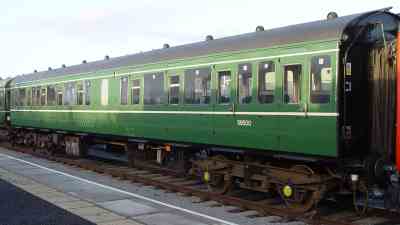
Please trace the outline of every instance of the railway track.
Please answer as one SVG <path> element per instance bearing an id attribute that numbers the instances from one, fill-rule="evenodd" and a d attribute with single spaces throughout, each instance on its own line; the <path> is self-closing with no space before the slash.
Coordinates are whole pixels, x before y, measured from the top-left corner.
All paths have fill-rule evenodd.
<path id="1" fill-rule="evenodd" d="M 35 151 L 28 147 L 14 146 L 3 143 L 1 146 L 12 150 L 29 154 L 52 161 L 62 163 L 66 165 L 109 175 L 120 179 L 155 187 L 171 192 L 181 193 L 183 195 L 196 197 L 196 203 L 209 201 L 216 202 L 212 205 L 216 207 L 223 205 L 236 207 L 231 213 L 249 211 L 249 217 L 266 216 L 280 216 L 284 222 L 297 221 L 301 221 L 307 224 L 318 225 L 355 225 L 372 224 L 376 225 L 393 224 L 400 224 L 400 220 L 396 218 L 398 215 L 379 210 L 372 210 L 365 216 L 361 217 L 354 212 L 351 207 L 332 210 L 332 204 L 323 202 L 320 207 L 308 213 L 298 213 L 288 210 L 281 204 L 277 204 L 277 199 L 269 197 L 264 194 L 259 194 L 249 193 L 245 191 L 233 191 L 228 194 L 221 194 L 210 191 L 206 184 L 192 177 L 184 176 L 171 170 L 167 170 L 156 166 L 142 165 L 135 165 L 134 168 L 118 163 L 88 159 L 71 158 L 64 155 L 50 155 Z"/>

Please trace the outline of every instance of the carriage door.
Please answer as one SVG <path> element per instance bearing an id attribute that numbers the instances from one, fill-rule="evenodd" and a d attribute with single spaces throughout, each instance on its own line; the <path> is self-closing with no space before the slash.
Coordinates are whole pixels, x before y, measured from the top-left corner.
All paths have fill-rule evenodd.
<path id="1" fill-rule="evenodd" d="M 308 57 L 308 65 L 310 66 L 308 84 L 309 88 L 308 107 L 307 114 L 309 122 L 308 124 L 313 124 L 314 128 L 312 133 L 314 137 L 311 148 L 313 148 L 318 155 L 337 156 L 336 148 L 337 142 L 337 118 L 335 96 L 336 66 L 335 68 L 336 55 L 331 53 L 331 54 L 314 55 Z"/>
<path id="2" fill-rule="evenodd" d="M 227 64 L 222 65 L 215 65 L 213 72 L 213 80 L 214 88 L 216 91 L 213 104 L 214 108 L 214 129 L 213 131 L 215 140 L 219 143 L 227 143 L 234 133 L 234 129 L 236 125 L 234 114 L 236 107 L 235 98 L 236 100 L 236 94 L 234 88 L 236 84 L 235 80 L 236 75 L 235 73 L 236 69 L 235 65 Z"/>
<path id="3" fill-rule="evenodd" d="M 281 94 L 279 116 L 279 128 L 280 132 L 279 141 L 279 149 L 283 151 L 305 153 L 306 150 L 304 146 L 308 143 L 311 136 L 308 124 L 308 117 L 306 116 L 308 108 L 308 97 L 307 99 L 308 85 L 307 69 L 305 66 L 305 60 L 304 56 L 299 56 L 297 57 L 286 57 L 280 59 L 280 64 L 278 73 L 281 75 Z"/>

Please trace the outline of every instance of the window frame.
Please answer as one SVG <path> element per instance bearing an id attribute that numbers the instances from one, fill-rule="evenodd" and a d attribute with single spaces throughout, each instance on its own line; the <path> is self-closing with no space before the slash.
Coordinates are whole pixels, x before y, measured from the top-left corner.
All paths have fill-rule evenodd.
<path id="1" fill-rule="evenodd" d="M 156 72 L 152 73 L 147 73 L 143 75 L 143 105 L 150 105 L 154 106 L 159 105 L 164 105 L 165 103 L 166 98 L 165 85 L 165 72 Z M 153 90 L 158 90 L 158 89 L 151 86 L 150 92 L 147 92 L 150 94 L 149 98 L 145 98 L 147 97 L 146 94 L 147 89 L 146 86 L 146 80 L 151 80 L 148 78 L 152 76 L 153 80 L 157 80 L 153 77 L 161 77 L 161 95 L 157 96 L 153 96 L 154 92 L 151 94 Z M 155 97 L 159 97 L 160 102 L 153 102 L 153 98 Z M 146 102 L 147 99 L 150 99 L 150 102 Z"/>
<path id="2" fill-rule="evenodd" d="M 233 72 L 230 70 L 218 70 L 216 71 L 217 79 L 217 104 L 222 105 L 230 105 L 233 100 L 232 98 L 234 97 L 232 93 L 233 77 Z M 221 78 L 222 74 L 224 76 L 229 76 L 229 84 L 227 88 L 227 90 L 229 94 L 229 100 L 225 102 L 222 102 L 221 99 Z"/>
<path id="3" fill-rule="evenodd" d="M 46 102 L 48 106 L 52 106 L 56 105 L 56 101 L 57 95 L 56 86 L 53 84 L 51 84 L 46 86 Z M 51 102 L 49 98 L 49 95 L 50 97 L 49 92 L 50 94 L 49 89 L 53 89 L 54 95 L 54 100 L 53 98 Z"/>
<path id="4" fill-rule="evenodd" d="M 168 75 L 168 104 L 171 105 L 177 105 L 181 104 L 182 100 L 181 98 L 181 94 L 182 88 L 181 90 L 182 85 L 182 81 L 181 76 L 180 74 L 174 73 L 175 74 Z M 171 103 L 171 88 L 175 88 L 173 87 L 178 87 L 178 94 L 177 99 L 178 97 L 178 103 Z M 171 79 L 175 77 L 179 78 L 178 79 L 178 83 L 174 83 L 174 84 L 171 83 Z"/>
<path id="5" fill-rule="evenodd" d="M 32 89 L 33 88 L 29 87 L 27 89 L 27 101 L 26 105 L 28 106 L 32 106 Z"/>
<path id="6" fill-rule="evenodd" d="M 133 77 L 130 79 L 131 83 L 130 94 L 131 96 L 130 105 L 141 105 L 142 103 L 142 80 L 144 79 L 137 77 Z M 135 99 L 133 95 L 133 90 L 136 90 L 139 89 L 138 100 L 138 102 L 137 103 L 133 103 L 134 99 Z M 138 81 L 139 82 L 138 86 L 134 86 L 134 81 Z"/>
<path id="7" fill-rule="evenodd" d="M 183 103 L 184 105 L 195 106 L 208 106 L 212 104 L 213 104 L 213 76 L 214 71 L 212 66 L 208 66 L 204 67 L 190 68 L 183 71 Z M 186 100 L 188 100 L 187 96 L 188 92 L 188 79 L 187 79 L 189 74 L 187 73 L 194 71 L 195 74 L 197 69 L 198 70 L 207 70 L 205 69 L 209 70 L 207 75 L 209 84 L 209 88 L 205 91 L 205 93 L 210 95 L 205 95 L 202 97 L 208 97 L 208 102 L 206 103 L 201 102 L 201 98 L 199 103 L 196 103 L 196 97 L 195 88 L 196 84 L 194 78 L 193 81 L 193 92 L 190 92 L 192 93 L 194 98 L 189 102 Z"/>
<path id="8" fill-rule="evenodd" d="M 0 104 L 2 108 L 5 108 L 5 89 L 3 88 L 1 88 L 0 93 Z"/>
<path id="9" fill-rule="evenodd" d="M 110 82 L 108 78 L 104 78 L 106 79 L 101 79 L 100 84 L 100 105 L 103 106 L 108 106 L 109 104 L 109 84 Z"/>
<path id="10" fill-rule="evenodd" d="M 76 105 L 83 106 L 81 105 L 85 105 L 85 101 L 84 97 L 85 93 L 84 87 L 84 83 L 83 81 L 80 81 L 76 82 Z M 79 101 L 81 98 L 81 104 Z"/>
<path id="11" fill-rule="evenodd" d="M 123 76 L 121 77 L 120 78 L 120 83 L 119 81 L 120 87 L 120 105 L 129 105 L 129 77 L 127 76 Z M 126 90 L 123 90 L 123 80 L 127 81 L 126 82 Z M 122 95 L 125 94 L 125 97 Z M 123 93 L 124 92 L 126 93 Z M 123 101 L 124 100 L 126 101 Z"/>
<path id="12" fill-rule="evenodd" d="M 275 60 L 268 60 L 266 61 L 260 61 L 256 62 L 257 75 L 255 79 L 257 80 L 257 84 L 256 93 L 257 103 L 263 105 L 270 105 L 278 103 L 279 97 L 277 94 L 277 89 L 279 88 L 278 83 L 278 65 Z M 260 100 L 261 96 L 260 94 L 261 92 L 261 85 L 260 79 L 261 73 L 261 65 L 266 65 L 266 64 L 270 65 L 272 64 L 273 65 L 274 79 L 274 87 L 272 91 L 271 92 L 273 93 L 271 102 L 264 102 Z M 264 80 L 264 84 L 262 85 L 265 85 L 265 77 Z M 282 84 L 282 91 L 283 89 L 283 82 Z M 267 70 L 265 70 L 265 73 L 267 73 Z M 263 90 L 267 92 L 269 90 Z M 262 96 L 266 96 L 268 95 L 264 95 Z M 285 65 L 282 66 L 285 67 Z"/>
<path id="13" fill-rule="evenodd" d="M 62 84 L 62 86 L 56 86 L 56 106 L 64 106 L 64 96 L 65 88 Z M 61 93 L 61 98 L 60 96 Z"/>
<path id="14" fill-rule="evenodd" d="M 34 100 L 34 101 L 32 105 L 35 106 L 40 106 L 41 104 L 40 105 L 41 89 L 43 87 L 39 86 L 35 86 L 37 87 L 33 87 L 34 92 L 33 90 L 32 93 L 32 97 Z"/>
<path id="15" fill-rule="evenodd" d="M 236 98 L 236 102 L 240 105 L 248 105 L 253 103 L 254 98 L 253 94 L 254 84 L 254 75 L 253 64 L 252 62 L 248 62 L 246 63 L 241 63 L 237 65 L 237 78 L 236 93 L 237 91 Z M 240 72 L 242 71 L 241 66 L 248 65 L 250 72 L 246 74 L 250 74 L 249 82 L 250 86 L 249 91 L 249 95 L 245 97 L 247 98 L 250 97 L 250 100 L 247 102 L 242 103 L 240 97 L 241 99 L 240 90 L 241 84 L 240 79 L 241 81 L 240 76 L 244 74 Z"/>
<path id="16" fill-rule="evenodd" d="M 301 105 L 304 97 L 302 95 L 304 94 L 302 94 L 304 86 L 303 82 L 305 78 L 304 77 L 304 71 L 306 68 L 304 67 L 304 63 L 296 62 L 298 63 L 293 63 L 283 64 L 282 67 L 282 103 L 285 105 Z M 299 92 L 300 94 L 298 98 L 298 102 L 296 103 L 286 102 L 285 97 L 285 68 L 289 66 L 300 66 L 300 78 L 299 80 L 300 88 Z"/>
<path id="17" fill-rule="evenodd" d="M 19 89 L 15 89 L 11 91 L 13 103 L 14 106 L 17 107 L 19 106 L 19 95 L 18 97 L 19 93 Z"/>
<path id="18" fill-rule="evenodd" d="M 26 98 L 26 88 L 19 88 L 18 91 L 18 106 L 25 106 Z M 21 95 L 23 92 L 23 98 Z"/>
<path id="19" fill-rule="evenodd" d="M 42 106 L 46 106 L 47 104 L 47 86 L 43 86 L 40 88 L 40 92 L 39 105 Z"/>
<path id="20" fill-rule="evenodd" d="M 91 103 L 91 92 L 90 94 L 91 86 L 91 80 L 85 80 L 83 81 L 84 91 L 84 105 L 89 106 Z"/>
<path id="21" fill-rule="evenodd" d="M 36 87 L 31 87 L 31 106 L 36 106 Z"/>
<path id="22" fill-rule="evenodd" d="M 73 81 L 72 81 L 64 84 L 63 101 L 63 105 L 68 106 L 72 106 L 77 105 L 77 82 Z M 67 92 L 70 92 L 71 96 L 68 97 L 71 99 L 65 99 L 69 96 L 67 96 Z M 67 100 L 69 101 L 66 101 Z M 69 104 L 66 104 L 67 103 Z"/>
<path id="23" fill-rule="evenodd" d="M 334 97 L 335 93 L 334 89 L 336 88 L 336 74 L 334 73 L 335 69 L 335 60 L 333 55 L 329 54 L 322 54 L 320 55 L 311 55 L 308 60 L 309 62 L 309 72 L 308 91 L 308 95 L 309 103 L 312 105 L 322 105 L 320 106 L 331 105 L 334 101 Z M 313 68 L 312 63 L 313 65 L 312 59 L 315 58 L 319 58 L 321 57 L 329 57 L 331 71 L 330 72 L 330 76 L 331 80 L 330 85 L 328 102 L 321 103 L 315 102 L 312 101 L 312 70 Z"/>

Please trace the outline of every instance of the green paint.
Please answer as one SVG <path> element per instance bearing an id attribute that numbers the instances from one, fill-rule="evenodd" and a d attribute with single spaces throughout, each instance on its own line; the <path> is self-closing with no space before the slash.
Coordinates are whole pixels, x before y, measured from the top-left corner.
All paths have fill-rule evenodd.
<path id="1" fill-rule="evenodd" d="M 335 157 L 337 156 L 337 117 L 297 116 L 211 115 L 181 114 L 143 114 L 52 112 L 15 112 L 11 113 L 13 125 L 18 126 L 37 127 L 53 129 L 106 134 L 131 137 L 158 139 L 169 141 L 216 145 L 231 147 L 288 152 Z M 237 81 L 238 63 L 231 63 L 216 65 L 212 71 L 212 99 L 210 105 L 172 105 L 164 104 L 155 106 L 143 105 L 120 105 L 120 74 L 130 74 L 129 91 L 131 89 L 133 77 L 141 79 L 142 104 L 143 100 L 143 74 L 136 71 L 152 70 L 181 67 L 187 67 L 196 64 L 219 62 L 298 53 L 303 52 L 320 51 L 337 48 L 337 40 L 302 43 L 266 49 L 260 49 L 212 55 L 196 58 L 162 62 L 153 64 L 99 71 L 88 74 L 78 74 L 38 81 L 31 85 L 40 85 L 58 82 L 57 87 L 63 88 L 63 82 L 79 79 L 92 79 L 90 94 L 91 98 L 91 106 L 12 106 L 13 109 L 85 110 L 184 111 L 229 112 L 233 104 L 236 112 L 301 112 L 306 104 L 310 112 L 336 112 L 336 70 L 337 52 L 325 53 L 316 55 L 329 55 L 332 60 L 333 79 L 332 92 L 332 101 L 328 104 L 309 104 L 310 60 L 313 55 L 302 55 L 290 57 L 267 59 L 274 61 L 276 68 L 276 76 L 275 101 L 271 104 L 260 104 L 257 100 L 257 80 L 258 63 L 266 60 L 249 61 L 252 65 L 253 101 L 249 104 L 237 104 Z M 301 95 L 300 103 L 295 105 L 283 104 L 283 66 L 289 64 L 302 64 Z M 223 105 L 217 104 L 217 77 L 218 71 L 231 71 L 231 93 L 232 99 L 230 104 Z M 180 97 L 182 101 L 184 84 L 183 68 L 167 70 L 165 77 L 164 89 L 167 97 L 168 85 L 168 75 L 180 75 Z M 100 105 L 100 93 L 101 81 L 105 75 L 109 81 L 109 106 Z M 238 120 L 251 122 L 251 126 L 238 126 Z M 128 102 L 132 99 L 129 93 Z"/>

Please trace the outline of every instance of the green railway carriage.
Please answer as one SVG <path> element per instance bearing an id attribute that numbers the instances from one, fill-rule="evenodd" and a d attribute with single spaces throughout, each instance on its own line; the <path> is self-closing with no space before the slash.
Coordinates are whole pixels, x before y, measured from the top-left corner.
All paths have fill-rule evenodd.
<path id="1" fill-rule="evenodd" d="M 352 182 L 353 191 L 366 189 L 359 183 L 385 184 L 379 189 L 388 191 L 388 196 L 399 196 L 398 184 L 388 184 L 397 173 L 395 163 L 400 169 L 400 126 L 394 126 L 400 119 L 400 70 L 399 17 L 385 9 L 370 12 L 267 30 L 258 29 L 256 32 L 214 40 L 208 36 L 206 41 L 174 47 L 164 45 L 163 49 L 97 61 L 30 74 L 16 77 L 11 84 L 11 124 L 15 130 L 14 139 L 26 144 L 32 138 L 35 143 L 58 143 L 51 135 L 63 135 L 66 152 L 73 152 L 83 138 L 126 143 L 125 150 L 134 152 L 133 159 L 146 158 L 147 149 L 156 153 L 157 163 L 174 152 L 185 153 L 196 151 L 190 158 L 178 159 L 185 163 L 192 162 L 191 172 L 201 171 L 208 183 L 210 170 L 214 185 L 240 183 L 240 187 L 260 191 L 275 188 L 278 193 L 285 192 L 285 203 L 294 202 L 306 209 L 318 202 L 326 191 Z M 174 155 L 170 160 L 177 160 L 178 156 Z"/>
<path id="2" fill-rule="evenodd" d="M 336 96 L 338 44 L 343 26 L 355 16 L 337 18 L 337 21 L 321 21 L 204 42 L 111 59 L 17 77 L 14 81 L 13 95 L 12 122 L 14 126 L 43 128 L 84 133 L 106 134 L 139 138 L 154 139 L 250 149 L 269 150 L 334 157 L 338 157 L 337 144 L 337 113 Z"/>
<path id="3" fill-rule="evenodd" d="M 338 90 L 339 60 L 342 48 L 344 31 L 364 15 L 359 14 L 330 20 L 314 22 L 252 33 L 121 57 L 25 75 L 17 77 L 13 82 L 12 122 L 13 126 L 44 128 L 83 133 L 106 134 L 121 136 L 244 148 L 299 153 L 309 155 L 335 157 L 339 155 L 339 122 Z"/>
<path id="4" fill-rule="evenodd" d="M 10 94 L 6 92 L 9 92 L 9 86 L 11 82 L 11 79 L 3 79 L 5 80 L 0 80 L 0 123 L 0 127 L 4 128 L 8 126 L 9 124 L 9 118 L 10 120 L 9 113 L 10 113 L 9 108 Z"/>

